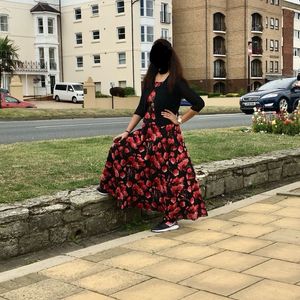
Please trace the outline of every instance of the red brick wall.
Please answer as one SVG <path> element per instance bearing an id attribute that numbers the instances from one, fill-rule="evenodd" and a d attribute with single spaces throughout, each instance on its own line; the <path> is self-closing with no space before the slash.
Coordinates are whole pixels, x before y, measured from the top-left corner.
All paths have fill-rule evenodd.
<path id="1" fill-rule="evenodd" d="M 282 47 L 283 63 L 283 67 L 282 74 L 286 76 L 292 76 L 293 74 L 293 46 L 294 24 L 294 12 L 290 10 L 284 9 L 283 10 L 283 43 Z"/>

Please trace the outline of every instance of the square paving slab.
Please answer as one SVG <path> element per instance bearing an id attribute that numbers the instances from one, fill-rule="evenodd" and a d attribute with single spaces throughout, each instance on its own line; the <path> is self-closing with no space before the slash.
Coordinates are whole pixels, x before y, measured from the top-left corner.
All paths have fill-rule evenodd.
<path id="1" fill-rule="evenodd" d="M 249 286 L 256 282 L 260 280 L 260 279 L 256 277 L 234 272 L 226 270 L 216 269 L 212 269 L 210 270 L 180 282 L 180 284 L 188 286 L 197 289 L 203 290 L 225 296 L 227 296 Z"/>
<path id="2" fill-rule="evenodd" d="M 186 296 L 196 292 L 196 290 L 165 281 L 156 279 L 152 279 L 137 285 L 136 285 L 128 289 L 124 290 L 112 295 L 114 298 L 122 300 L 177 300 L 181 299 Z"/>
<path id="3" fill-rule="evenodd" d="M 267 280 L 263 280 L 235 294 L 231 295 L 231 298 L 241 300 L 295 300 L 299 300 L 300 291 L 300 287 L 294 285 L 283 283 L 276 281 Z"/>
<path id="4" fill-rule="evenodd" d="M 97 293 L 88 291 L 83 291 L 85 292 L 82 292 L 66 298 L 63 298 L 63 300 L 112 300 L 115 299 L 107 296 L 101 295 Z"/>

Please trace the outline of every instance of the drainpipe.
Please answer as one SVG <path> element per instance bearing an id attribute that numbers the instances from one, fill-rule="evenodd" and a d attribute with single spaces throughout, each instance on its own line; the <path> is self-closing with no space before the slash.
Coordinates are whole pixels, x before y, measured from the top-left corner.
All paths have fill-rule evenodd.
<path id="1" fill-rule="evenodd" d="M 64 78 L 63 61 L 63 53 L 62 36 L 62 19 L 61 4 L 61 0 L 59 0 L 59 14 L 60 12 L 59 19 L 59 27 L 60 43 L 60 70 L 61 76 L 60 81 L 64 82 Z"/>
<path id="2" fill-rule="evenodd" d="M 206 71 L 206 90 L 208 93 L 208 58 L 209 60 L 208 53 L 208 0 L 206 0 L 205 3 L 205 19 L 206 33 L 205 37 L 206 51 L 205 69 Z"/>

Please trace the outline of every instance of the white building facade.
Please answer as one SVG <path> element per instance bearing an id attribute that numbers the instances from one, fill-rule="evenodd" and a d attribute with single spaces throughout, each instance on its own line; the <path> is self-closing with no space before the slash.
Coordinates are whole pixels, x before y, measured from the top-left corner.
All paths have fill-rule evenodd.
<path id="1" fill-rule="evenodd" d="M 74 82 L 84 82 L 91 76 L 96 85 L 96 90 L 104 94 L 109 94 L 109 90 L 112 86 L 133 87 L 139 96 L 141 92 L 141 82 L 147 70 L 151 46 L 156 39 L 163 37 L 172 41 L 172 0 L 79 0 L 49 0 L 47 4 L 29 0 L 0 0 L 0 36 L 5 38 L 6 34 L 19 48 L 19 57 L 23 64 L 23 70 L 17 70 L 17 74 L 21 75 L 24 88 L 24 95 L 38 95 L 51 94 L 54 83 L 59 81 Z M 9 81 L 9 74 L 2 83 L 3 87 L 8 87 Z M 3 19 L 7 19 L 7 27 L 1 24 Z M 60 11 L 61 13 L 61 28 L 60 25 Z M 30 64 L 31 69 L 27 70 Z"/>

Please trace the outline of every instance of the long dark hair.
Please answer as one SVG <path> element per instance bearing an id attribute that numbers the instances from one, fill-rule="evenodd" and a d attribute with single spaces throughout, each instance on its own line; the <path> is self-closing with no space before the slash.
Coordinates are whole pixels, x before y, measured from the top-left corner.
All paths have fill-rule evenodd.
<path id="1" fill-rule="evenodd" d="M 171 57 L 169 63 L 169 75 L 167 80 L 168 86 L 169 91 L 170 91 L 174 88 L 175 84 L 178 79 L 184 79 L 183 77 L 183 73 L 182 66 L 179 59 L 170 42 L 164 39 L 159 39 L 155 41 L 153 45 L 160 43 L 165 46 L 169 48 L 171 51 Z M 143 83 L 143 87 L 149 89 L 153 88 L 155 83 L 155 78 L 159 70 L 158 69 L 151 61 L 145 77 L 144 78 Z"/>

